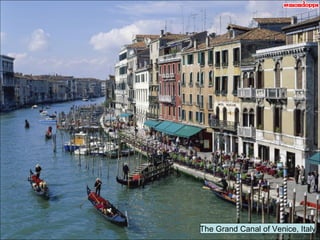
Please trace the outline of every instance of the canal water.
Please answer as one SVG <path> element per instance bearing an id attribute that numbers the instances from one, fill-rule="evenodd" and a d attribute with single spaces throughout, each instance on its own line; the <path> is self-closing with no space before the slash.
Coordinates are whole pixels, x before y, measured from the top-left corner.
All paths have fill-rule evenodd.
<path id="1" fill-rule="evenodd" d="M 39 110 L 29 108 L 2 114 L 0 118 L 1 134 L 1 239 L 150 239 L 276 239 L 276 235 L 264 234 L 200 234 L 199 227 L 201 223 L 235 223 L 236 217 L 236 211 L 235 206 L 220 200 L 209 191 L 203 188 L 201 182 L 185 175 L 168 177 L 139 189 L 129 189 L 118 184 L 115 179 L 118 172 L 119 160 L 115 159 L 110 160 L 99 157 L 89 157 L 71 155 L 63 150 L 63 143 L 70 139 L 68 134 L 61 131 L 56 131 L 57 141 L 56 153 L 53 149 L 52 140 L 45 140 L 44 134 L 49 125 L 39 122 L 40 118 Z M 117 226 L 103 219 L 95 210 L 87 199 L 86 192 L 86 184 L 92 187 L 96 177 L 100 177 L 103 183 L 101 195 L 109 200 L 123 212 L 127 212 L 129 219 L 129 226 L 125 228 Z M 42 167 L 41 177 L 47 181 L 50 191 L 50 199 L 46 200 L 34 194 L 27 179 L 29 172 L 38 162 Z M 67 103 L 52 104 L 48 112 L 69 112 L 71 105 L 86 105 L 93 102 L 76 101 Z M 135 155 L 127 159 L 131 167 L 139 160 L 139 156 Z M 248 223 L 247 211 L 242 211 L 241 216 L 241 222 Z M 260 224 L 261 215 L 253 214 L 252 221 Z M 309 236 L 295 235 L 292 239 L 309 239 Z M 30 122 L 30 128 L 25 130 L 24 125 L 25 118 Z M 102 97 L 93 103 L 97 104 L 103 101 Z M 275 218 L 271 217 L 266 220 L 273 223 Z"/>

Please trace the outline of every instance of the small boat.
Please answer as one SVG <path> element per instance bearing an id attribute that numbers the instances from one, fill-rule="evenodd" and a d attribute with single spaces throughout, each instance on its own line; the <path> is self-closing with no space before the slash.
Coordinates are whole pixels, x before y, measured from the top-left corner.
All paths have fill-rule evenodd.
<path id="1" fill-rule="evenodd" d="M 171 159 L 163 158 L 165 159 L 160 159 L 152 158 L 154 159 L 149 159 L 149 162 L 141 164 L 141 165 L 136 168 L 133 172 L 128 175 L 128 178 L 121 178 L 117 176 L 116 179 L 117 182 L 130 188 L 135 188 L 146 185 L 148 183 L 158 179 L 163 176 L 167 176 L 168 175 L 172 172 L 173 168 L 173 163 Z"/>
<path id="2" fill-rule="evenodd" d="M 30 174 L 28 178 L 28 180 L 30 183 L 33 190 L 35 194 L 48 198 L 49 196 L 49 190 L 46 181 L 43 181 L 45 180 L 39 178 L 36 174 L 35 175 L 31 169 L 30 170 Z"/>
<path id="3" fill-rule="evenodd" d="M 128 223 L 127 216 L 120 211 L 113 205 L 107 200 L 100 196 L 94 192 L 87 186 L 87 191 L 88 199 L 99 213 L 106 219 L 111 222 L 118 225 L 123 226 L 128 226 Z"/>
<path id="4" fill-rule="evenodd" d="M 223 189 L 223 188 L 214 183 L 207 180 L 205 180 L 204 183 L 204 185 L 210 189 L 216 196 L 223 200 L 233 204 L 236 205 L 236 193 L 235 195 L 232 191 L 224 190 Z M 249 205 L 248 200 L 244 194 L 242 196 L 242 207 L 246 209 L 248 209 Z M 251 208 L 256 209 L 257 207 L 257 203 L 255 200 L 253 203 L 253 207 Z M 261 205 L 259 202 L 258 209 L 260 212 L 261 210 Z M 272 205 L 270 205 L 269 208 L 270 211 L 272 211 Z M 268 206 L 265 206 L 265 211 L 267 210 Z"/>
<path id="5" fill-rule="evenodd" d="M 74 137 L 70 141 L 65 143 L 64 146 L 65 151 L 69 152 L 73 152 L 77 149 L 78 149 L 82 146 L 86 146 L 87 144 L 87 134 L 82 132 L 78 132 L 80 133 L 75 133 Z"/>
<path id="6" fill-rule="evenodd" d="M 34 109 L 38 108 L 38 105 L 34 105 L 33 104 L 32 109 Z"/>
<path id="7" fill-rule="evenodd" d="M 25 120 L 25 128 L 30 128 L 30 125 L 28 121 L 29 120 Z"/>
<path id="8" fill-rule="evenodd" d="M 52 138 L 52 128 L 53 127 L 49 126 L 45 134 L 45 139 L 47 140 Z"/>

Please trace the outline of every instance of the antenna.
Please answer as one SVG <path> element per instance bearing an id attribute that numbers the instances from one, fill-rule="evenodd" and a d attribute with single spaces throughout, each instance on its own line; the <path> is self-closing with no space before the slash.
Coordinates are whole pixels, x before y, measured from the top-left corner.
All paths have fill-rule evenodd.
<path id="1" fill-rule="evenodd" d="M 164 33 L 168 32 L 167 31 L 167 20 L 165 20 Z"/>
<path id="2" fill-rule="evenodd" d="M 185 32 L 184 27 L 184 17 L 183 6 L 181 6 L 182 22 L 182 34 L 186 33 Z"/>
<path id="3" fill-rule="evenodd" d="M 194 13 L 190 15 L 193 19 L 194 31 L 195 32 L 196 32 L 196 28 L 195 19 L 198 14 Z"/>

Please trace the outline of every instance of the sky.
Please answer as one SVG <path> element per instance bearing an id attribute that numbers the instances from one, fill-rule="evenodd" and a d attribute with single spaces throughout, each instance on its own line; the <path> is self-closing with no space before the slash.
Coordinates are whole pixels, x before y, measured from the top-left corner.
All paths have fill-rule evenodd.
<path id="1" fill-rule="evenodd" d="M 123 46 L 132 42 L 133 37 L 137 34 L 160 34 L 162 29 L 166 32 L 176 33 L 197 32 L 206 30 L 210 33 L 214 32 L 218 34 L 226 32 L 226 28 L 229 23 L 245 26 L 250 26 L 253 17 L 289 17 L 299 14 L 306 15 L 310 11 L 319 15 L 319 9 L 293 8 L 282 8 L 283 3 L 297 2 L 297 0 L 288 1 L 274 0 L 264 1 L 260 0 L 242 1 L 217 0 L 205 1 L 110 1 L 103 0 L 97 1 L 18 1 L 1 0 L 1 55 L 6 55 L 14 58 L 14 71 L 25 74 L 40 75 L 45 74 L 71 76 L 80 78 L 91 77 L 103 80 L 108 79 L 110 75 L 114 75 L 114 67 L 118 60 L 118 54 Z M 318 2 L 314 0 L 305 0 L 309 3 Z"/>

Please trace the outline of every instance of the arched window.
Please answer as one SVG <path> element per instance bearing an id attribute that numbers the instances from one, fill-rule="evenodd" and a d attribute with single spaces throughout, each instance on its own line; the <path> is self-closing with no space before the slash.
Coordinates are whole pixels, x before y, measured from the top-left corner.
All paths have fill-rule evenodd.
<path id="1" fill-rule="evenodd" d="M 254 110 L 252 109 L 250 109 L 249 114 L 249 126 L 254 126 L 254 115 L 255 117 Z"/>
<path id="2" fill-rule="evenodd" d="M 243 87 L 246 88 L 248 87 L 248 74 L 245 72 L 243 75 Z"/>
<path id="3" fill-rule="evenodd" d="M 296 79 L 296 89 L 302 89 L 302 71 L 303 73 L 302 63 L 300 59 L 297 63 Z"/>
<path id="4" fill-rule="evenodd" d="M 248 86 L 254 88 L 255 87 L 254 80 L 254 76 L 253 72 L 250 72 L 248 80 Z"/>
<path id="5" fill-rule="evenodd" d="M 227 110 L 224 106 L 223 111 L 223 121 L 226 122 L 227 120 Z"/>
<path id="6" fill-rule="evenodd" d="M 235 110 L 235 119 L 234 120 L 235 124 L 238 124 L 239 122 L 239 110 L 237 107 Z"/>
<path id="7" fill-rule="evenodd" d="M 248 126 L 248 112 L 247 108 L 245 108 L 243 109 L 242 120 L 242 125 L 244 126 Z"/>
<path id="8" fill-rule="evenodd" d="M 220 115 L 219 117 L 220 114 L 219 107 L 216 107 L 216 119 L 219 120 L 220 120 Z"/>
<path id="9" fill-rule="evenodd" d="M 280 88 L 280 64 L 281 63 L 277 62 L 275 68 L 275 86 L 276 88 Z"/>
<path id="10" fill-rule="evenodd" d="M 259 64 L 257 74 L 257 88 L 260 89 L 264 88 L 264 75 L 263 70 L 261 64 Z"/>

